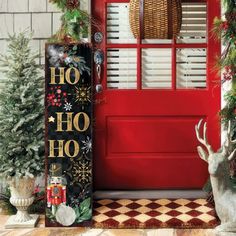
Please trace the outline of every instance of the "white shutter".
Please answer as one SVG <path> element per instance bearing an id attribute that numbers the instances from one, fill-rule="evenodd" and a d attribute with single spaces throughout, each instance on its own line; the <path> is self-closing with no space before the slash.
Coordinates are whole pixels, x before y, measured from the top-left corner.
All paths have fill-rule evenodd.
<path id="1" fill-rule="evenodd" d="M 190 2 L 182 3 L 182 11 L 183 15 L 182 20 L 182 25 L 180 33 L 177 39 L 177 43 L 205 43 L 207 35 L 207 22 L 206 18 L 207 14 L 207 7 L 205 2 L 196 3 Z M 109 3 L 107 6 L 107 43 L 136 43 L 136 40 L 133 35 L 130 28 L 129 19 L 129 3 Z M 148 39 L 144 39 L 143 42 L 145 44 L 149 43 L 166 44 L 171 43 L 171 40 Z"/>
<path id="2" fill-rule="evenodd" d="M 142 87 L 143 89 L 154 88 L 171 88 L 172 84 L 171 63 L 171 49 L 167 49 L 153 48 L 151 49 L 143 49 L 142 52 Z"/>
<path id="3" fill-rule="evenodd" d="M 170 89 L 172 77 L 171 48 L 146 48 L 142 50 L 142 89 L 154 89 L 163 88 Z M 133 89 L 137 88 L 137 49 L 108 49 L 107 54 L 107 87 L 111 89 Z M 177 88 L 206 88 L 206 49 L 198 48 L 184 48 L 176 50 L 176 66 L 177 71 L 176 76 L 177 84 Z M 205 2 L 198 3 L 189 1 L 182 3 L 183 20 L 181 30 L 179 35 L 176 39 L 177 43 L 206 43 L 207 35 L 207 6 Z M 130 29 L 129 20 L 129 3 L 107 3 L 107 43 L 114 44 L 124 44 L 137 43 Z M 172 40 L 162 40 L 144 39 L 142 43 L 163 44 L 171 44 Z"/>
<path id="4" fill-rule="evenodd" d="M 180 33 L 177 39 L 178 44 L 179 43 L 204 43 L 206 42 L 207 32 L 207 7 L 205 2 L 195 3 L 197 2 L 191 2 L 187 3 L 182 3 L 182 15 L 183 13 L 182 21 L 182 25 Z"/>
<path id="5" fill-rule="evenodd" d="M 107 87 L 110 89 L 136 89 L 137 87 L 137 50 L 135 49 L 108 49 L 107 52 Z"/>
<path id="6" fill-rule="evenodd" d="M 206 49 L 177 49 L 177 88 L 205 88 L 206 86 Z"/>
<path id="7" fill-rule="evenodd" d="M 137 41 L 134 37 L 130 29 L 129 20 L 129 3 L 108 3 L 107 6 L 107 43 L 136 43 Z"/>

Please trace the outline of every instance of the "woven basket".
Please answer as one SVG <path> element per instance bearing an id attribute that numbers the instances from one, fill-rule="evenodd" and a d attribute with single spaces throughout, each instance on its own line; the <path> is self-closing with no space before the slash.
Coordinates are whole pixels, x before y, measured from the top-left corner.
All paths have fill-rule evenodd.
<path id="1" fill-rule="evenodd" d="M 131 30 L 135 38 L 139 38 L 140 34 L 139 25 L 144 29 L 141 32 L 141 38 L 150 39 L 171 39 L 177 36 L 180 31 L 182 23 L 182 9 L 181 0 L 130 0 L 129 18 L 130 22 Z M 141 16 L 142 19 L 138 18 Z"/>

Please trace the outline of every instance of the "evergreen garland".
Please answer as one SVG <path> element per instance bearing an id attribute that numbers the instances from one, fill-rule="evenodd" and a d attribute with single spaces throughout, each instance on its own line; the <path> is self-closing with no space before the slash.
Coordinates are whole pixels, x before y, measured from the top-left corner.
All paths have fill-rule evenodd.
<path id="1" fill-rule="evenodd" d="M 62 23 L 61 27 L 58 32 L 54 35 L 50 41 L 53 42 L 74 42 L 81 41 L 82 38 L 84 38 L 88 37 L 88 32 L 90 23 L 94 24 L 92 25 L 97 25 L 97 24 L 90 16 L 87 12 L 80 9 L 80 4 L 79 0 L 49 0 L 49 2 L 56 4 L 56 5 L 63 13 L 62 17 L 61 18 Z"/>
<path id="2" fill-rule="evenodd" d="M 221 119 L 226 128 L 230 120 L 232 125 L 233 123 L 234 137 L 236 133 L 236 72 L 236 0 L 224 0 L 224 6 L 225 10 L 224 17 L 220 19 L 215 17 L 214 23 L 214 27 L 213 29 L 217 38 L 222 40 L 224 47 L 221 57 L 217 59 L 216 67 L 222 71 L 222 83 L 229 81 L 231 82 L 231 88 L 225 95 L 226 106 L 220 111 Z M 233 162 L 231 170 L 231 176 L 235 177 L 236 173 L 235 162 Z"/>
<path id="3" fill-rule="evenodd" d="M 44 171 L 44 99 L 43 79 L 40 75 L 39 65 L 36 64 L 36 59 L 38 59 L 39 55 L 31 52 L 30 43 L 32 35 L 29 35 L 25 32 L 18 35 L 9 36 L 8 54 L 0 56 L 0 64 L 1 70 L 5 76 L 4 87 L 0 94 L 0 175 L 7 177 L 21 177 L 25 176 L 32 177 L 37 176 Z"/>
<path id="4" fill-rule="evenodd" d="M 224 0 L 225 13 L 225 17 L 221 19 L 215 17 L 214 26 L 214 31 L 217 37 L 222 40 L 225 48 L 217 62 L 217 67 L 223 71 L 223 75 L 222 82 L 231 81 L 232 83 L 231 90 L 226 93 L 225 98 L 227 105 L 222 109 L 221 114 L 222 120 L 226 126 L 229 120 L 235 125 L 236 121 L 236 80 L 236 4 L 235 0 Z"/>

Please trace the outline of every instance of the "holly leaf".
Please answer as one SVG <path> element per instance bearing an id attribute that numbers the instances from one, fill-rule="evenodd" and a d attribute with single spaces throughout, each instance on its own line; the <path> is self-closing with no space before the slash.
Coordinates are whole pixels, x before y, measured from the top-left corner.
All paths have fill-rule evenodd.
<path id="1" fill-rule="evenodd" d="M 77 222 L 79 223 L 84 221 L 89 220 L 92 218 L 92 209 L 91 208 L 87 209 L 78 219 Z"/>
<path id="2" fill-rule="evenodd" d="M 74 209 L 76 215 L 76 219 L 79 219 L 80 215 L 81 215 L 80 210 L 80 209 L 77 205 Z"/>
<path id="3" fill-rule="evenodd" d="M 79 207 L 81 214 L 82 215 L 85 211 L 86 213 L 87 209 L 90 209 L 91 202 L 91 198 L 88 198 L 86 199 L 82 202 L 81 203 L 79 206 Z"/>
<path id="4" fill-rule="evenodd" d="M 46 217 L 49 219 L 54 221 L 55 220 L 55 216 L 52 214 L 51 210 L 47 209 L 46 212 Z"/>

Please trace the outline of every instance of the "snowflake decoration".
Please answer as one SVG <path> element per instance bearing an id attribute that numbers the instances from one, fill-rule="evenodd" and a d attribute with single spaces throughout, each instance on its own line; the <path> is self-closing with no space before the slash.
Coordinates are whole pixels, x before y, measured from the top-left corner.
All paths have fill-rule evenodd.
<path id="1" fill-rule="evenodd" d="M 67 102 L 64 104 L 64 109 L 67 111 L 71 111 L 72 107 L 72 104 Z"/>
<path id="2" fill-rule="evenodd" d="M 92 166 L 90 161 L 83 160 L 78 162 L 73 161 L 72 174 L 74 178 L 73 181 L 74 185 L 76 183 L 84 183 L 82 184 L 90 183 L 92 179 Z"/>
<path id="3" fill-rule="evenodd" d="M 83 150 L 87 153 L 91 152 L 92 150 L 92 139 L 87 136 L 87 139 L 83 141 L 82 140 L 83 145 L 82 150 Z"/>
<path id="4" fill-rule="evenodd" d="M 90 91 L 91 87 L 88 87 L 82 86 L 80 87 L 76 87 L 76 92 L 75 94 L 76 98 L 76 102 L 80 103 L 81 104 L 85 104 L 89 102 L 91 102 L 90 97 Z"/>

